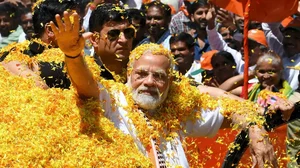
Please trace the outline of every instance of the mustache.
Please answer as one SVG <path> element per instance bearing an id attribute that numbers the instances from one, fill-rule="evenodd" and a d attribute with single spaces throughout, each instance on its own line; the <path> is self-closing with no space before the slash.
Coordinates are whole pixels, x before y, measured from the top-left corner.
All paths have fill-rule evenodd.
<path id="1" fill-rule="evenodd" d="M 227 39 L 224 41 L 229 43 L 233 42 L 233 39 Z"/>
<path id="2" fill-rule="evenodd" d="M 156 95 L 160 95 L 160 93 L 157 87 L 152 87 L 140 86 L 137 90 L 138 93 L 145 91 L 147 91 L 155 93 Z"/>
<path id="3" fill-rule="evenodd" d="M 177 58 L 182 57 L 182 54 L 176 54 L 178 55 L 174 55 L 174 58 L 176 62 L 176 59 L 179 59 Z"/>

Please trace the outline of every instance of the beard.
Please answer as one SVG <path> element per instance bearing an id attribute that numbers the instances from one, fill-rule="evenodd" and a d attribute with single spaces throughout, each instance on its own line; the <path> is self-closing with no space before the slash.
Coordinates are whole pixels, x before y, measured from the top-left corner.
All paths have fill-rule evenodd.
<path id="1" fill-rule="evenodd" d="M 160 94 L 160 93 L 157 87 L 147 87 L 143 85 L 141 85 L 136 89 L 134 89 L 131 87 L 132 89 L 132 95 L 133 99 L 138 105 L 140 107 L 146 110 L 154 110 L 158 108 L 165 100 L 167 97 L 169 89 L 169 85 L 167 88 L 164 93 Z M 146 91 L 153 93 L 154 94 L 147 94 L 143 92 Z M 131 84 L 130 82 L 132 81 L 128 81 L 128 85 L 131 86 Z"/>

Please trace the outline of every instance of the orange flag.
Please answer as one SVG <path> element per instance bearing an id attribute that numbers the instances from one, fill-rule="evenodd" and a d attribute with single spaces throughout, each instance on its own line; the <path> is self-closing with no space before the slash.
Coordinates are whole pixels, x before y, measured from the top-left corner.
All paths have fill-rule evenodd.
<path id="1" fill-rule="evenodd" d="M 298 0 L 250 0 L 249 20 L 255 21 L 266 22 L 277 22 L 281 21 L 286 18 L 286 17 L 296 13 L 297 12 L 298 4 Z M 247 2 L 249 0 L 210 0 L 212 3 L 219 7 L 223 8 L 236 14 L 240 16 L 244 16 L 245 11 Z"/>

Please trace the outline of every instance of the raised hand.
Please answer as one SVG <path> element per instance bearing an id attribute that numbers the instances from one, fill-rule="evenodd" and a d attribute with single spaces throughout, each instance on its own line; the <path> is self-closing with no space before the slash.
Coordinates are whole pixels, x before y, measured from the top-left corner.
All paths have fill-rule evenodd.
<path id="1" fill-rule="evenodd" d="M 219 9 L 217 12 L 217 16 L 216 17 L 217 21 L 221 23 L 224 26 L 229 28 L 233 31 L 235 28 L 236 30 L 236 26 L 235 26 L 233 17 L 231 16 L 229 12 L 223 9 Z"/>
<path id="2" fill-rule="evenodd" d="M 58 27 L 51 20 L 50 25 L 54 33 L 59 47 L 65 54 L 66 55 L 70 57 L 75 57 L 81 54 L 82 51 L 84 47 L 84 39 L 80 32 L 80 22 L 79 15 L 76 13 L 70 14 L 69 12 L 65 11 L 63 14 L 63 19 L 58 15 L 55 16 Z M 73 19 L 73 23 L 71 22 L 71 18 Z"/>
<path id="3" fill-rule="evenodd" d="M 210 7 L 207 14 L 206 15 L 206 19 L 208 23 L 208 29 L 210 30 L 214 29 L 215 25 L 215 20 L 216 16 L 215 7 L 213 4 L 210 4 Z"/>
<path id="4" fill-rule="evenodd" d="M 214 22 L 216 17 L 215 6 L 212 4 L 210 4 L 210 7 L 207 14 L 206 15 L 206 20 L 209 22 Z"/>

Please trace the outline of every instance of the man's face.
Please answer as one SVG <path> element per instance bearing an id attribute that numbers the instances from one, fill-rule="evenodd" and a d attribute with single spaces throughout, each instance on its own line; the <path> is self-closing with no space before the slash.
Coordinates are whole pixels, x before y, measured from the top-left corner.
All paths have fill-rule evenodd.
<path id="1" fill-rule="evenodd" d="M 255 65 L 258 59 L 265 51 L 261 49 L 264 47 L 260 44 L 252 40 L 248 40 L 248 47 L 249 61 L 249 65 L 251 66 Z M 241 50 L 242 58 L 244 61 L 244 48 L 242 45 Z"/>
<path id="2" fill-rule="evenodd" d="M 295 55 L 296 54 L 300 53 L 300 31 L 299 31 L 292 29 L 287 29 L 283 34 L 284 38 L 283 39 L 283 46 L 286 53 L 291 57 Z"/>
<path id="3" fill-rule="evenodd" d="M 229 78 L 234 76 L 236 72 L 235 64 L 229 60 L 222 56 L 216 55 L 214 56 L 216 61 L 210 62 L 212 63 L 213 71 L 214 75 L 219 83 L 220 84 L 224 82 L 225 80 L 229 79 Z"/>
<path id="4" fill-rule="evenodd" d="M 174 56 L 175 59 L 178 67 L 181 69 L 180 67 L 190 67 L 192 64 L 194 60 L 194 50 L 193 46 L 190 50 L 184 41 L 178 41 L 173 43 L 170 46 L 171 51 Z"/>
<path id="5" fill-rule="evenodd" d="M 129 55 L 132 48 L 132 43 L 135 32 L 133 28 L 131 27 L 130 26 L 127 20 L 125 20 L 121 22 L 116 22 L 112 21 L 104 24 L 104 25 L 100 33 L 97 48 L 96 46 L 95 51 L 98 56 L 102 56 L 101 59 L 106 59 L 103 57 L 111 57 L 107 59 L 113 59 L 121 61 L 126 60 L 128 60 Z M 112 55 L 115 55 L 115 57 L 111 58 Z"/>
<path id="6" fill-rule="evenodd" d="M 11 32 L 11 31 L 16 29 L 18 25 L 17 24 L 14 18 L 15 17 L 10 17 L 10 15 L 8 14 L 2 14 L 1 12 L 0 17 L 0 32 L 3 37 L 7 37 Z"/>
<path id="7" fill-rule="evenodd" d="M 233 33 L 229 31 L 231 30 L 227 29 L 229 28 L 223 27 L 219 29 L 219 33 L 221 34 L 224 41 L 227 42 L 228 45 L 231 41 L 232 43 L 233 37 Z"/>
<path id="8" fill-rule="evenodd" d="M 145 32 L 145 28 L 143 27 L 141 27 L 140 20 L 133 19 L 132 21 L 132 25 L 135 27 L 136 31 L 136 35 L 135 39 L 140 40 L 142 40 L 144 37 Z"/>
<path id="9" fill-rule="evenodd" d="M 261 84 L 263 88 L 266 88 L 268 86 L 273 86 L 271 85 L 278 86 L 280 81 L 281 75 L 281 69 L 279 65 L 273 65 L 271 61 L 270 63 L 271 60 L 265 60 L 257 64 L 256 71 L 257 72 L 255 72 L 260 84 Z"/>
<path id="10" fill-rule="evenodd" d="M 244 29 L 244 18 L 237 15 L 235 15 L 234 19 L 238 29 L 241 31 L 245 30 Z"/>
<path id="11" fill-rule="evenodd" d="M 208 6 L 203 6 L 205 7 L 199 7 L 191 16 L 191 21 L 195 23 L 196 23 L 197 27 L 201 29 L 205 29 L 207 25 L 207 21 L 206 16 L 208 12 L 209 9 Z"/>
<path id="12" fill-rule="evenodd" d="M 168 92 L 170 83 L 169 72 L 170 65 L 169 60 L 166 56 L 158 55 L 154 55 L 150 53 L 146 53 L 133 63 L 133 69 L 128 79 L 129 86 L 132 88 L 133 98 L 138 105 L 143 108 L 148 110 L 152 110 L 156 108 L 166 99 Z"/>
<path id="13" fill-rule="evenodd" d="M 33 24 L 32 19 L 32 15 L 30 11 L 29 13 L 21 15 L 21 25 L 26 35 L 30 38 L 33 36 L 34 32 Z"/>
<path id="14" fill-rule="evenodd" d="M 170 21 L 171 20 L 164 16 L 164 13 L 162 9 L 158 7 L 154 6 L 153 6 L 149 8 L 148 9 L 146 13 L 146 29 L 147 29 L 150 36 L 152 37 L 159 38 L 162 34 L 164 32 L 168 29 L 168 25 Z"/>

